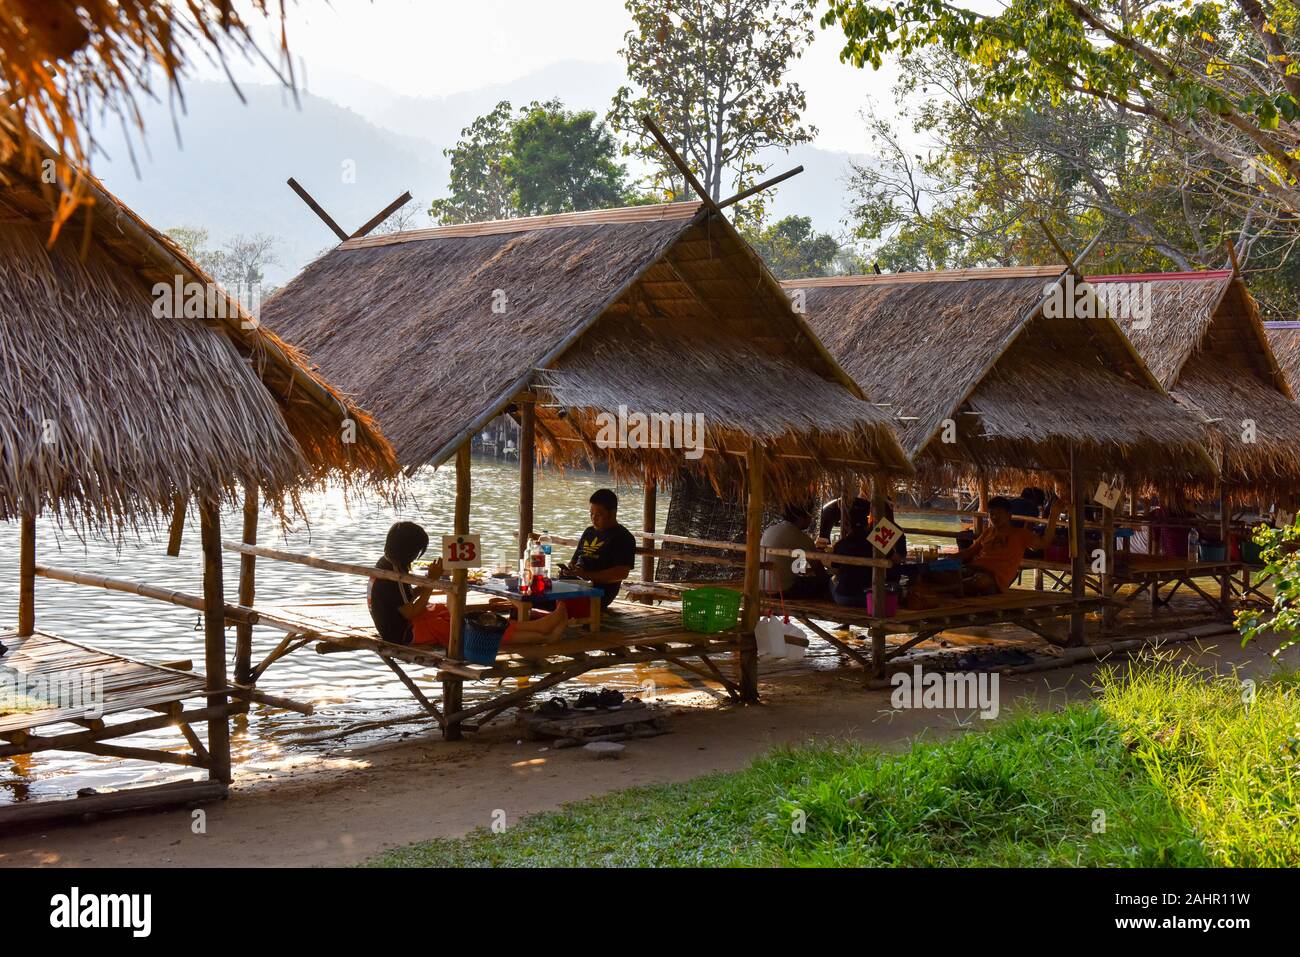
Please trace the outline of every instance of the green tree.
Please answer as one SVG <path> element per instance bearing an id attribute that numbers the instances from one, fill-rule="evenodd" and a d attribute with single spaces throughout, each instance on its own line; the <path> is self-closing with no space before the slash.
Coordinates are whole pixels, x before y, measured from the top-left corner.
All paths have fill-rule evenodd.
<path id="1" fill-rule="evenodd" d="M 479 117 L 468 127 L 461 131 L 461 137 L 455 146 L 443 151 L 450 161 L 449 197 L 432 201 L 428 214 L 442 224 L 456 224 L 504 219 L 517 215 L 513 197 L 514 188 L 505 169 L 512 138 L 512 107 L 508 101 L 500 101 L 490 113 Z"/>
<path id="2" fill-rule="evenodd" d="M 814 232 L 811 217 L 791 215 L 762 228 L 744 230 L 746 238 L 763 259 L 775 277 L 782 280 L 823 276 L 831 274 L 842 253 L 839 241 L 829 234 Z"/>
<path id="3" fill-rule="evenodd" d="M 619 89 L 608 117 L 614 130 L 631 138 L 626 150 L 653 168 L 652 185 L 676 198 L 690 198 L 687 184 L 643 127 L 641 117 L 651 115 L 714 199 L 722 198 L 723 190 L 742 189 L 756 182 L 766 168 L 756 158 L 767 147 L 786 148 L 811 141 L 817 130 L 800 122 L 807 103 L 803 89 L 787 77 L 788 68 L 811 41 L 817 0 L 627 0 L 626 6 L 634 21 L 622 48 L 629 84 Z M 762 219 L 762 199 L 750 200 L 748 219 Z"/>
<path id="4" fill-rule="evenodd" d="M 1207 159 L 1203 174 L 1236 203 L 1243 218 L 1267 203 L 1294 215 L 1300 213 L 1300 75 L 1297 65 L 1297 9 L 1292 0 L 1160 0 L 1139 4 L 1126 0 L 1009 0 L 994 16 L 938 0 L 832 0 L 823 24 L 839 23 L 847 38 L 841 57 L 854 65 L 879 67 L 888 53 L 911 54 L 939 45 L 982 70 L 977 96 L 984 103 L 1060 103 L 1073 96 L 1104 102 L 1134 116 Z"/>
<path id="5" fill-rule="evenodd" d="M 522 215 L 540 215 L 619 206 L 627 199 L 626 170 L 616 160 L 617 146 L 608 130 L 593 111 L 574 113 L 566 111 L 558 99 L 543 103 L 533 103 L 522 111 L 512 125 L 509 152 L 503 163 L 505 176 L 513 188 L 512 201 Z"/>

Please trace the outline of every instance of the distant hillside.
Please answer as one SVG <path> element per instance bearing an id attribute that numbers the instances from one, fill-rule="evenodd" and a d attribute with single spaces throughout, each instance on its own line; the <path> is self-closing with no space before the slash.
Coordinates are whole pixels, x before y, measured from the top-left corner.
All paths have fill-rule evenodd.
<path id="1" fill-rule="evenodd" d="M 208 228 L 216 244 L 236 233 L 267 232 L 279 237 L 281 265 L 267 270 L 268 283 L 282 284 L 335 241 L 333 235 L 284 183 L 291 174 L 306 187 L 346 230 L 353 230 L 403 191 L 410 189 L 421 214 L 414 225 L 426 225 L 423 208 L 446 189 L 447 163 L 441 151 L 454 142 L 460 130 L 503 98 L 518 104 L 559 95 L 573 109 L 605 110 L 622 76 L 616 65 L 565 62 L 509 83 L 442 98 L 402 96 L 340 73 L 313 79 L 298 108 L 280 88 L 242 84 L 248 104 L 243 106 L 227 84 L 195 81 L 186 86 L 188 115 L 178 117 L 179 145 L 165 104 L 146 106 L 147 143 L 136 142 L 140 170 L 138 177 L 119 134 L 101 137 L 109 157 L 96 160 L 96 171 L 112 190 L 163 230 L 183 225 Z M 820 230 L 839 233 L 845 205 L 841 194 L 849 155 L 802 146 L 787 156 L 778 151 L 768 158 L 774 173 L 802 163 L 807 172 L 779 186 L 770 209 L 778 217 L 793 213 L 810 215 Z M 344 161 L 352 161 L 356 182 L 344 182 Z"/>

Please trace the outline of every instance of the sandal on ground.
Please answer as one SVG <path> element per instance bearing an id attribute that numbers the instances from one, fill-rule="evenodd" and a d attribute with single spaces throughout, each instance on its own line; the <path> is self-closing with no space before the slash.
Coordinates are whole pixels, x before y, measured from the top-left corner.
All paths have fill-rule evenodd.
<path id="1" fill-rule="evenodd" d="M 597 706 L 608 709 L 616 709 L 622 706 L 624 698 L 623 692 L 613 689 L 600 689 L 596 696 L 597 700 Z"/>
<path id="2" fill-rule="evenodd" d="M 594 691 L 583 691 L 578 694 L 574 707 L 583 710 L 594 709 L 600 706 L 600 697 L 598 693 Z"/>
<path id="3" fill-rule="evenodd" d="M 568 713 L 569 709 L 568 703 L 563 697 L 555 696 L 545 702 L 537 708 L 537 713 L 544 716 L 551 717 L 555 717 L 562 716 Z"/>

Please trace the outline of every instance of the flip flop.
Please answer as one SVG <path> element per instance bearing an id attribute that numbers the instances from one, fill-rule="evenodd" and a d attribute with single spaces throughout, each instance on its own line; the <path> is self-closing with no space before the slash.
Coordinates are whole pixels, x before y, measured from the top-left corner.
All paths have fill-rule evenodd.
<path id="1" fill-rule="evenodd" d="M 537 713 L 549 717 L 556 717 L 564 715 L 570 710 L 567 702 L 563 697 L 555 696 L 545 702 L 537 708 Z"/>
<path id="2" fill-rule="evenodd" d="M 612 710 L 621 707 L 624 699 L 623 693 L 614 689 L 600 689 L 596 696 L 597 700 L 597 706 Z"/>

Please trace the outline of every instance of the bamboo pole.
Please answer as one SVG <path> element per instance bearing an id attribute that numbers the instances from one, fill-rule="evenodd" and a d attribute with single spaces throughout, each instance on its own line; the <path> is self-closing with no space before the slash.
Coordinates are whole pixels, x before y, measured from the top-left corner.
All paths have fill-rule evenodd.
<path id="1" fill-rule="evenodd" d="M 452 574 L 452 588 L 449 594 L 450 629 L 447 658 L 455 663 L 463 660 L 463 630 L 467 574 L 466 569 L 455 569 Z M 454 534 L 468 534 L 471 491 L 470 444 L 468 439 L 456 451 L 456 491 L 454 511 Z M 443 714 L 447 716 L 457 715 L 462 711 L 463 679 L 449 674 L 443 680 Z M 462 738 L 461 720 L 447 720 L 444 731 L 445 739 L 454 741 Z"/>
<path id="2" fill-rule="evenodd" d="M 29 636 L 35 632 L 35 623 L 35 514 L 26 511 L 21 518 L 20 539 L 18 625 L 17 632 L 18 636 Z"/>
<path id="3" fill-rule="evenodd" d="M 979 503 L 978 507 L 980 515 L 975 521 L 975 530 L 977 534 L 982 533 L 987 525 L 984 516 L 987 516 L 990 496 L 990 485 L 987 473 L 981 469 L 978 484 Z"/>
<path id="4" fill-rule="evenodd" d="M 1226 449 L 1221 452 L 1219 489 L 1220 525 L 1219 532 L 1225 561 L 1231 559 L 1229 539 L 1230 533 L 1230 523 L 1229 500 L 1227 487 L 1228 465 Z M 1230 572 L 1225 571 L 1220 578 L 1220 607 L 1226 614 L 1230 609 L 1232 592 Z M 1236 265 L 1234 257 L 1234 270 Z"/>
<path id="5" fill-rule="evenodd" d="M 174 499 L 172 516 L 170 521 L 168 542 L 166 553 L 169 557 L 178 557 L 180 553 L 187 507 L 187 497 L 178 495 Z"/>
<path id="6" fill-rule="evenodd" d="M 205 598 L 186 593 L 141 583 L 90 573 L 78 572 L 49 566 L 37 565 L 33 568 L 36 576 L 52 580 L 126 593 L 161 601 L 202 612 L 206 609 Z M 259 615 L 253 608 L 227 605 L 225 607 L 225 617 L 236 622 L 252 625 L 259 623 Z"/>
<path id="7" fill-rule="evenodd" d="M 518 446 L 520 479 L 519 520 L 519 553 L 517 558 L 522 559 L 527 553 L 529 538 L 533 532 L 535 495 L 535 459 L 536 413 L 534 397 L 530 394 L 519 401 L 519 441 Z"/>
<path id="8" fill-rule="evenodd" d="M 654 572 L 655 558 L 654 551 L 655 541 L 653 535 L 656 527 L 657 515 L 657 486 L 654 479 L 647 479 L 644 485 L 643 508 L 643 529 L 650 534 L 646 535 L 643 539 L 643 550 L 641 568 L 641 582 L 654 582 Z"/>
<path id="9" fill-rule="evenodd" d="M 206 680 L 209 691 L 222 692 L 227 688 L 223 571 L 219 504 L 212 498 L 200 503 L 201 540 L 204 563 L 203 576 Z M 228 784 L 231 778 L 229 727 L 228 717 L 222 716 L 208 720 L 208 748 L 211 758 L 210 779 Z M 213 693 L 206 698 L 208 707 L 224 708 L 228 700 L 225 693 Z"/>
<path id="10" fill-rule="evenodd" d="M 742 623 L 742 646 L 738 653 L 739 677 L 741 701 L 755 703 L 758 699 L 758 665 L 756 639 L 754 633 L 760 615 L 760 548 L 763 531 L 764 501 L 764 449 L 757 440 L 751 442 L 747 465 L 748 491 L 746 526 L 746 564 L 744 578 L 744 607 Z"/>
<path id="11" fill-rule="evenodd" d="M 1072 443 L 1070 450 L 1070 519 L 1069 534 L 1071 565 L 1071 593 L 1073 598 L 1080 599 L 1085 595 L 1085 535 L 1083 515 L 1083 486 L 1081 464 L 1077 451 Z M 1070 615 L 1069 644 L 1075 646 L 1084 644 L 1084 619 L 1082 611 L 1076 609 Z"/>
<path id="12" fill-rule="evenodd" d="M 1113 521 L 1114 509 L 1104 506 L 1103 511 L 1102 531 L 1103 569 L 1100 577 L 1101 595 L 1109 601 L 1112 597 L 1114 590 L 1116 553 L 1115 552 L 1115 530 Z M 1114 620 L 1115 612 L 1109 604 L 1102 609 L 1102 633 L 1104 634 L 1108 625 Z"/>
<path id="13" fill-rule="evenodd" d="M 236 625 L 235 681 L 247 685 L 252 679 L 252 625 L 245 621 Z M 259 508 L 257 485 L 251 484 L 246 486 L 243 507 L 242 542 L 247 545 L 256 546 L 257 541 Z M 240 573 L 238 589 L 238 601 L 240 606 L 253 607 L 255 596 L 256 556 L 244 552 L 240 557 Z"/>
<path id="14" fill-rule="evenodd" d="M 257 546 L 251 546 L 227 542 L 222 545 L 223 550 L 302 565 L 316 569 L 373 578 L 396 581 L 441 593 L 445 591 L 437 581 L 422 575 L 415 575 L 380 569 L 374 567 L 334 561 L 317 557 Z"/>
<path id="15" fill-rule="evenodd" d="M 886 631 L 879 627 L 871 627 L 869 631 L 872 653 L 872 670 L 874 678 L 883 678 L 885 674 L 886 660 Z M 886 617 L 886 569 L 878 565 L 872 568 L 872 590 L 873 616 L 879 618 Z M 878 522 L 884 517 L 886 504 L 886 484 L 887 480 L 883 474 L 877 472 L 872 479 L 871 502 L 872 520 Z"/>

